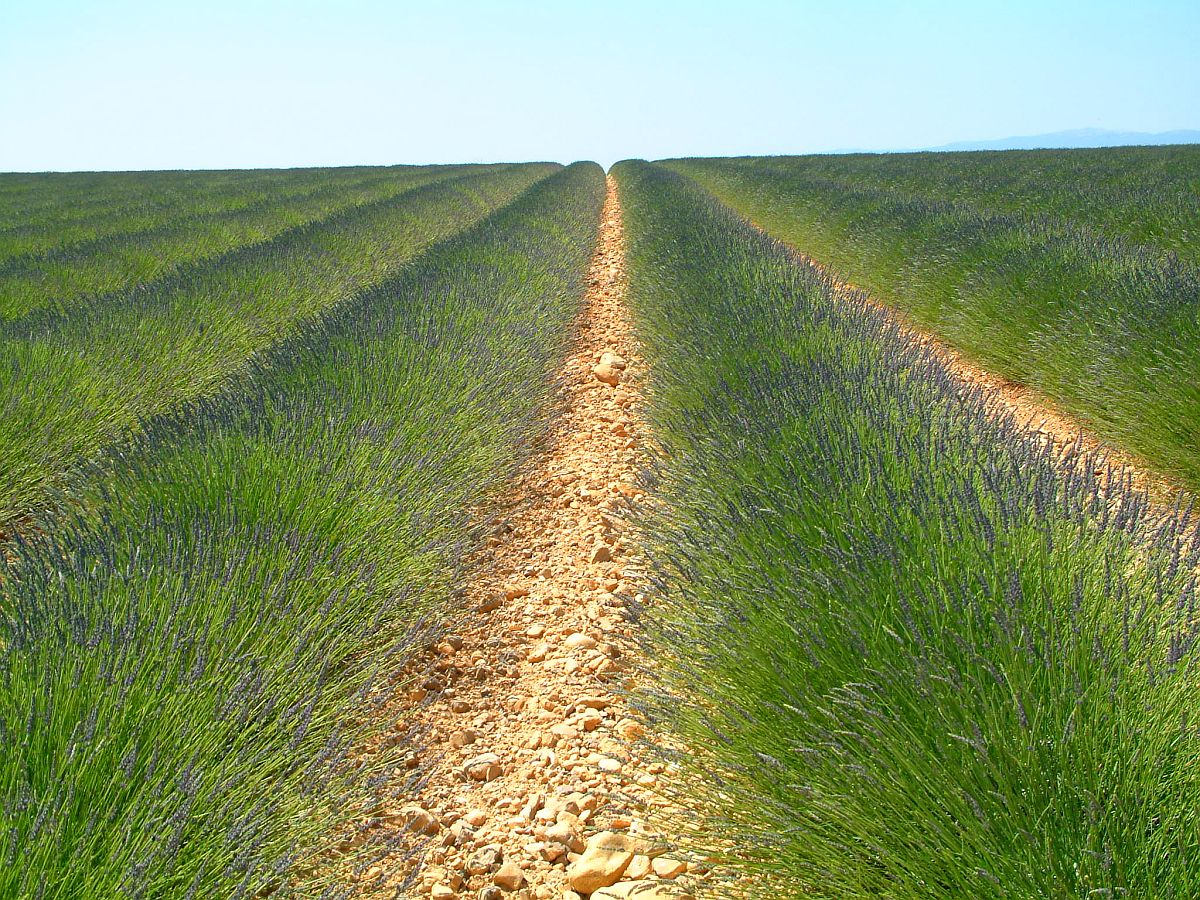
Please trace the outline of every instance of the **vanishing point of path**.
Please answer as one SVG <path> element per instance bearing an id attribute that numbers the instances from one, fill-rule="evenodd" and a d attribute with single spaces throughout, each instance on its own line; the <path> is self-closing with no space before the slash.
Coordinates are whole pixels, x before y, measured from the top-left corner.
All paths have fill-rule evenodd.
<path id="1" fill-rule="evenodd" d="M 619 694 L 633 678 L 636 649 L 620 595 L 637 594 L 634 553 L 615 510 L 638 493 L 636 478 L 645 437 L 636 385 L 643 374 L 624 301 L 623 231 L 615 183 L 610 175 L 599 240 L 572 346 L 561 375 L 565 401 L 545 449 L 528 463 L 487 546 L 475 560 L 465 588 L 472 615 L 411 667 L 416 724 L 427 744 L 418 771 L 422 786 L 410 805 L 392 817 L 395 839 L 404 849 L 367 878 L 389 884 L 380 896 L 392 896 L 401 884 L 408 896 L 489 900 L 524 898 L 682 900 L 705 869 L 670 856 L 664 843 L 652 838 L 644 815 L 657 803 L 655 785 L 668 774 L 660 761 L 640 758 L 645 737 Z"/>

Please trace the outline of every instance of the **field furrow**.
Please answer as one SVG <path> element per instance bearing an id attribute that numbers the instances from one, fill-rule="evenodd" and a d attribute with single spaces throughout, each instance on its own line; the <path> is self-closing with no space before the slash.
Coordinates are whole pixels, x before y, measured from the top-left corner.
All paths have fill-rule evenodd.
<path id="1" fill-rule="evenodd" d="M 149 284 L 185 264 L 214 257 L 242 246 L 268 240 L 280 233 L 335 214 L 346 208 L 387 198 L 426 183 L 452 177 L 457 173 L 433 167 L 425 170 L 380 175 L 329 186 L 303 184 L 294 193 L 274 192 L 231 208 L 197 209 L 183 205 L 167 222 L 146 229 L 102 237 L 74 244 L 58 244 L 53 250 L 20 255 L 0 263 L 0 320 L 16 319 L 36 310 L 69 310 L 97 295 L 152 289 Z M 60 228 L 52 233 L 61 238 Z"/>
<path id="2" fill-rule="evenodd" d="M 1200 369 L 1200 267 L 1171 253 L 1150 252 L 1050 218 L 1035 219 L 982 212 L 962 203 L 907 196 L 902 191 L 809 179 L 784 163 L 762 172 L 725 161 L 674 161 L 669 166 L 700 181 L 721 200 L 771 233 L 909 317 L 918 327 L 946 341 L 979 367 L 1032 390 L 1105 440 L 1140 458 L 1160 475 L 1193 491 L 1200 488 L 1200 388 L 1194 376 Z M 1086 185 L 1051 183 L 1046 189 L 1086 196 Z M 1142 218 L 1155 218 L 1162 205 L 1150 198 Z M 1186 241 L 1197 222 L 1174 233 Z M 936 183 L 937 171 L 930 162 L 924 177 Z M 1087 220 L 1090 207 L 1081 207 L 1076 215 Z M 1200 206 L 1187 204 L 1193 219 Z"/>
<path id="3" fill-rule="evenodd" d="M 387 277 L 427 248 L 467 228 L 555 169 L 551 166 L 525 164 L 423 186 L 287 233 L 279 240 L 256 245 L 218 265 L 186 274 L 118 303 L 99 303 L 43 324 L 29 333 L 0 340 L 0 521 L 7 524 L 39 513 L 68 485 L 70 473 L 89 458 L 136 431 L 140 423 L 189 403 L 200 403 L 229 389 L 235 375 L 248 371 L 256 355 Z"/>
<path id="4" fill-rule="evenodd" d="M 644 731 L 624 694 L 638 651 L 635 631 L 622 615 L 622 595 L 638 594 L 636 545 L 621 517 L 631 498 L 642 499 L 635 480 L 644 460 L 645 433 L 638 414 L 640 384 L 645 376 L 624 303 L 624 245 L 618 196 L 611 178 L 599 239 L 569 352 L 557 376 L 562 395 L 548 435 L 488 523 L 489 538 L 463 574 L 462 605 L 446 637 L 413 662 L 406 674 L 414 689 L 404 702 L 421 701 L 412 725 L 424 741 L 414 767 L 388 785 L 395 794 L 389 814 L 368 825 L 371 842 L 382 849 L 361 866 L 360 886 L 366 896 L 427 895 L 475 896 L 504 889 L 541 897 L 636 896 L 651 900 L 683 900 L 697 881 L 697 866 L 668 855 L 669 845 L 651 831 L 665 766 L 645 759 Z M 591 847 L 586 860 L 572 858 Z M 608 848 L 613 858 L 597 864 Z"/>
<path id="5" fill-rule="evenodd" d="M 358 167 L 192 171 L 7 174 L 0 178 L 0 249 L 11 239 L 19 243 L 34 237 L 37 247 L 45 244 L 37 235 L 59 235 L 59 239 L 44 246 L 44 250 L 102 236 L 158 226 L 177 218 L 181 211 L 192 210 L 199 214 L 246 207 L 275 195 L 284 196 L 322 184 L 331 185 L 365 179 L 384 171 L 399 174 L 420 169 L 453 169 L 457 166 L 434 166 Z"/>
<path id="6" fill-rule="evenodd" d="M 332 858 L 353 853 L 358 841 L 330 846 L 337 825 L 379 814 L 381 774 L 403 766 L 406 707 L 373 715 L 410 686 L 396 675 L 449 603 L 462 553 L 471 545 L 472 514 L 515 469 L 540 431 L 571 322 L 579 309 L 603 194 L 603 174 L 594 164 L 578 164 L 539 180 L 537 169 L 500 185 L 467 182 L 495 197 L 524 180 L 522 196 L 389 275 L 252 362 L 251 386 L 153 421 L 132 446 L 98 460 L 71 521 L 17 543 L 0 606 L 0 728 L 7 751 L 0 759 L 1 895 L 54 897 L 319 896 Z M 366 765 L 350 749 L 381 742 L 387 749 Z M 436 208 L 446 220 L 455 214 L 442 197 Z"/>
<path id="7" fill-rule="evenodd" d="M 1098 240 L 1114 241 L 1164 256 L 1174 254 L 1194 264 L 1200 263 L 1200 148 L 1193 145 L 1166 147 L 1129 147 L 1065 152 L 1056 150 L 991 153 L 904 154 L 857 154 L 799 157 L 776 157 L 675 161 L 696 170 L 741 180 L 747 184 L 767 180 L 815 192 L 838 191 L 889 196 L 895 200 L 949 205 L 984 216 L 1009 216 L 1035 223 L 1057 223 Z"/>
<path id="8" fill-rule="evenodd" d="M 1200 150 L 1189 146 L 1103 150 L 625 160 L 606 173 L 595 163 L 515 163 L 226 171 L 0 174 L 0 898 L 23 900 L 254 898 L 477 900 L 1192 898 L 1199 850 L 1200 520 Z"/>
<path id="9" fill-rule="evenodd" d="M 737 846 L 726 858 L 747 892 L 762 897 L 1173 896 L 1191 879 L 1200 785 L 1193 773 L 1195 732 L 1185 725 L 1200 698 L 1189 658 L 1198 635 L 1195 601 L 1200 535 L 1189 512 L 1162 513 L 1086 454 L 1064 454 L 998 410 L 986 393 L 957 379 L 936 355 L 865 298 L 855 296 L 723 207 L 691 180 L 643 162 L 616 167 L 627 216 L 629 296 L 650 374 L 647 414 L 661 449 L 651 475 L 658 502 L 646 521 L 646 551 L 657 590 L 645 613 L 660 684 L 644 686 L 643 702 L 690 743 L 688 799 L 707 814 L 701 824 Z"/>

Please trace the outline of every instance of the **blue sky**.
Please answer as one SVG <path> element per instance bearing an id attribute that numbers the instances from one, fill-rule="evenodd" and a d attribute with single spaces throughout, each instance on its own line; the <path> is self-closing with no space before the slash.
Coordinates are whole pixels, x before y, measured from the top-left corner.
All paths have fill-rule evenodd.
<path id="1" fill-rule="evenodd" d="M 608 164 L 620 158 L 827 151 L 843 148 L 891 149 L 1084 127 L 1157 131 L 1200 126 L 1200 1 L 1150 0 L 1141 3 L 960 0 L 781 2 L 468 2 L 345 0 L 341 2 L 0 0 L 0 170 L 190 168 L 589 158 Z"/>

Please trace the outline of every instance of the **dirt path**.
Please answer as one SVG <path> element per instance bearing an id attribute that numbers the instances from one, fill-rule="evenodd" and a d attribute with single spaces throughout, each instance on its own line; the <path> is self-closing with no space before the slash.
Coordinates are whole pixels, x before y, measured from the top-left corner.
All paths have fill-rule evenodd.
<path id="1" fill-rule="evenodd" d="M 630 684 L 635 648 L 618 594 L 636 594 L 631 551 L 614 510 L 638 493 L 635 484 L 643 433 L 637 388 L 641 367 L 624 304 L 623 234 L 615 184 L 610 175 L 599 242 L 574 343 L 562 373 L 565 406 L 547 450 L 532 461 L 516 487 L 509 510 L 475 563 L 465 594 L 475 613 L 453 634 L 414 663 L 411 700 L 422 701 L 415 726 L 426 729 L 429 749 L 418 768 L 425 783 L 413 803 L 390 818 L 400 850 L 367 878 L 386 886 L 379 896 L 394 896 L 397 886 L 408 882 L 407 895 L 449 898 L 682 898 L 704 868 L 668 857 L 663 843 L 648 836 L 644 817 L 665 768 L 638 755 L 643 733 L 616 692 Z"/>
<path id="2" fill-rule="evenodd" d="M 885 313 L 907 333 L 934 353 L 955 377 L 965 384 L 984 389 L 997 412 L 1011 414 L 1018 423 L 1051 442 L 1060 454 L 1085 454 L 1103 462 L 1095 471 L 1102 481 L 1127 481 L 1136 489 L 1145 491 L 1154 503 L 1164 509 L 1173 505 L 1181 489 L 1180 484 L 1155 470 L 1139 457 L 1100 438 L 1086 426 L 1056 407 L 1052 401 L 1034 389 L 978 367 L 962 353 L 935 335 L 919 327 L 902 311 L 875 299 L 854 284 L 842 280 L 824 264 L 773 236 L 755 222 L 749 221 L 752 226 L 785 246 L 801 263 L 819 270 L 849 302 L 862 302 Z"/>

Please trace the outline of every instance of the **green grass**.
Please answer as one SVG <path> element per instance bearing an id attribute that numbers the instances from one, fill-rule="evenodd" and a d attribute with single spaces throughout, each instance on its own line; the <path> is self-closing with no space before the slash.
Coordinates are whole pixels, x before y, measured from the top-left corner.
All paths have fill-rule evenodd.
<path id="1" fill-rule="evenodd" d="M 698 180 L 731 207 L 957 347 L 982 366 L 1034 388 L 1103 437 L 1143 458 L 1149 466 L 1195 491 L 1200 486 L 1200 387 L 1194 375 L 1200 368 L 1200 268 L 1164 235 L 1196 247 L 1200 215 L 1200 154 L 1193 148 L 1159 148 L 1134 151 L 1050 151 L 1027 154 L 933 154 L 903 157 L 798 158 L 773 160 L 679 160 L 669 166 Z M 1148 186 L 1140 193 L 1136 184 L 1143 175 Z"/>
<path id="2" fill-rule="evenodd" d="M 276 238 L 156 283 L 150 291 L 96 302 L 66 314 L 26 320 L 0 340 L 0 528 L 37 513 L 59 497 L 73 470 L 106 447 L 136 431 L 144 421 L 186 403 L 221 394 L 253 365 L 255 356 L 400 269 L 424 249 L 467 228 L 558 167 L 532 164 L 470 174 L 414 189 L 290 231 Z"/>
<path id="3" fill-rule="evenodd" d="M 648 364 L 650 418 L 661 450 L 649 476 L 656 505 L 643 521 L 656 598 L 641 614 L 655 666 L 643 700 L 689 745 L 681 801 L 709 813 L 698 839 L 736 850 L 726 864 L 757 896 L 853 898 L 1191 897 L 1200 827 L 1196 585 L 1200 536 L 1188 514 L 1156 518 L 1141 494 L 1098 485 L 1095 460 L 1059 459 L 1010 420 L 990 416 L 980 393 L 963 390 L 934 356 L 861 299 L 843 298 L 822 274 L 724 208 L 696 184 L 661 167 L 629 162 L 617 166 L 629 246 L 630 300 Z"/>
<path id="4" fill-rule="evenodd" d="M 470 511 L 510 474 L 542 427 L 572 319 L 578 311 L 604 193 L 603 173 L 593 164 L 577 164 L 540 181 L 512 203 L 425 254 L 255 361 L 239 392 L 192 405 L 152 422 L 133 447 L 109 454 L 74 489 L 83 497 L 73 522 L 51 521 L 44 537 L 23 542 L 7 575 L 0 640 L 0 810 L 0 896 L 52 898 L 318 896 L 323 885 L 304 881 L 342 823 L 359 823 L 381 802 L 370 776 L 345 751 L 370 735 L 397 733 L 379 707 L 389 695 L 388 676 L 427 633 L 423 621 L 448 603 L 448 585 L 469 539 Z M 401 742 L 373 766 L 393 768 L 406 748 Z"/>

